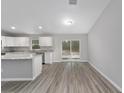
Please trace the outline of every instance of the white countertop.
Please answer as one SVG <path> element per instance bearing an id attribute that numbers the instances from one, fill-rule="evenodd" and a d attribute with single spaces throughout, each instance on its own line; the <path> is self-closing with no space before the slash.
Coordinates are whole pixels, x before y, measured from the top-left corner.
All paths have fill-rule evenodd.
<path id="1" fill-rule="evenodd" d="M 6 53 L 6 55 L 3 55 L 2 54 L 1 59 L 31 59 L 36 55 L 34 53 L 30 53 L 22 52 L 16 52 L 14 53 Z"/>

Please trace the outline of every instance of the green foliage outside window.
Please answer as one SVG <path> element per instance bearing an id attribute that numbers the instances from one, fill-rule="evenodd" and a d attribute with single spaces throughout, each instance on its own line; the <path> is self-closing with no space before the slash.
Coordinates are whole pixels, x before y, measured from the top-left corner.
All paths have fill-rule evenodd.
<path id="1" fill-rule="evenodd" d="M 32 40 L 32 49 L 40 49 L 39 42 L 39 40 Z"/>

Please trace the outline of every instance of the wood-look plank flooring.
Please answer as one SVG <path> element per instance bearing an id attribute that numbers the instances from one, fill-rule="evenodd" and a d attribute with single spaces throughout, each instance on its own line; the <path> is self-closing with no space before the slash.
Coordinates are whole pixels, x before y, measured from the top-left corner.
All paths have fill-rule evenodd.
<path id="1" fill-rule="evenodd" d="M 42 74 L 37 77 L 38 78 L 33 81 L 29 81 L 11 82 L 7 82 L 0 88 L 2 89 L 1 92 L 4 93 L 121 93 L 115 88 L 103 77 L 88 63 L 70 62 L 62 62 L 60 63 L 54 63 L 51 65 L 43 65 L 43 67 Z"/>

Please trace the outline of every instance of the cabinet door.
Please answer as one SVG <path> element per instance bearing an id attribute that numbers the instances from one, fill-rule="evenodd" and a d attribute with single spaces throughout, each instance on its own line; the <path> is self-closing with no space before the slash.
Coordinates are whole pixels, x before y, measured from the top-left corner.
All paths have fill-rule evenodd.
<path id="1" fill-rule="evenodd" d="M 1 36 L 1 45 L 2 43 L 1 47 L 4 48 L 6 45 L 5 40 L 5 36 Z"/>
<path id="2" fill-rule="evenodd" d="M 48 64 L 52 64 L 53 58 L 53 53 L 51 52 L 45 52 L 45 63 Z"/>
<path id="3" fill-rule="evenodd" d="M 6 46 L 11 47 L 18 47 L 25 46 L 29 46 L 29 38 L 27 37 L 5 37 L 5 40 Z"/>
<path id="4" fill-rule="evenodd" d="M 16 37 L 15 40 L 15 46 L 29 46 L 29 38 L 27 37 Z"/>
<path id="5" fill-rule="evenodd" d="M 53 44 L 52 40 L 53 42 L 52 37 L 40 37 L 39 42 L 40 46 L 52 46 L 53 45 L 52 42 Z"/>
<path id="6" fill-rule="evenodd" d="M 13 46 L 14 44 L 14 38 L 10 37 L 5 37 L 5 40 L 6 46 L 10 47 L 8 46 Z"/>

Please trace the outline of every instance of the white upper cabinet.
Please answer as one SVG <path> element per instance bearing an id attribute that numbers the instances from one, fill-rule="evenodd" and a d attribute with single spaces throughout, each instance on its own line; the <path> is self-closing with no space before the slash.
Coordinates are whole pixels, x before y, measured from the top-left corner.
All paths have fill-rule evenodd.
<path id="1" fill-rule="evenodd" d="M 12 37 L 5 37 L 5 40 L 6 46 L 14 46 L 14 38 Z M 16 41 L 16 40 L 15 39 L 15 41 Z"/>
<path id="2" fill-rule="evenodd" d="M 16 46 L 29 46 L 29 38 L 27 37 L 20 37 L 16 38 Z"/>
<path id="3" fill-rule="evenodd" d="M 6 45 L 5 40 L 5 36 L 1 36 L 1 43 L 3 45 L 1 45 L 3 49 Z"/>
<path id="4" fill-rule="evenodd" d="M 53 38 L 51 37 L 40 37 L 39 40 L 39 45 L 42 46 L 53 46 Z"/>
<path id="5" fill-rule="evenodd" d="M 5 37 L 5 42 L 7 47 L 20 47 L 25 46 L 23 47 L 27 46 L 26 47 L 30 45 L 29 40 L 29 38 L 27 37 Z"/>

